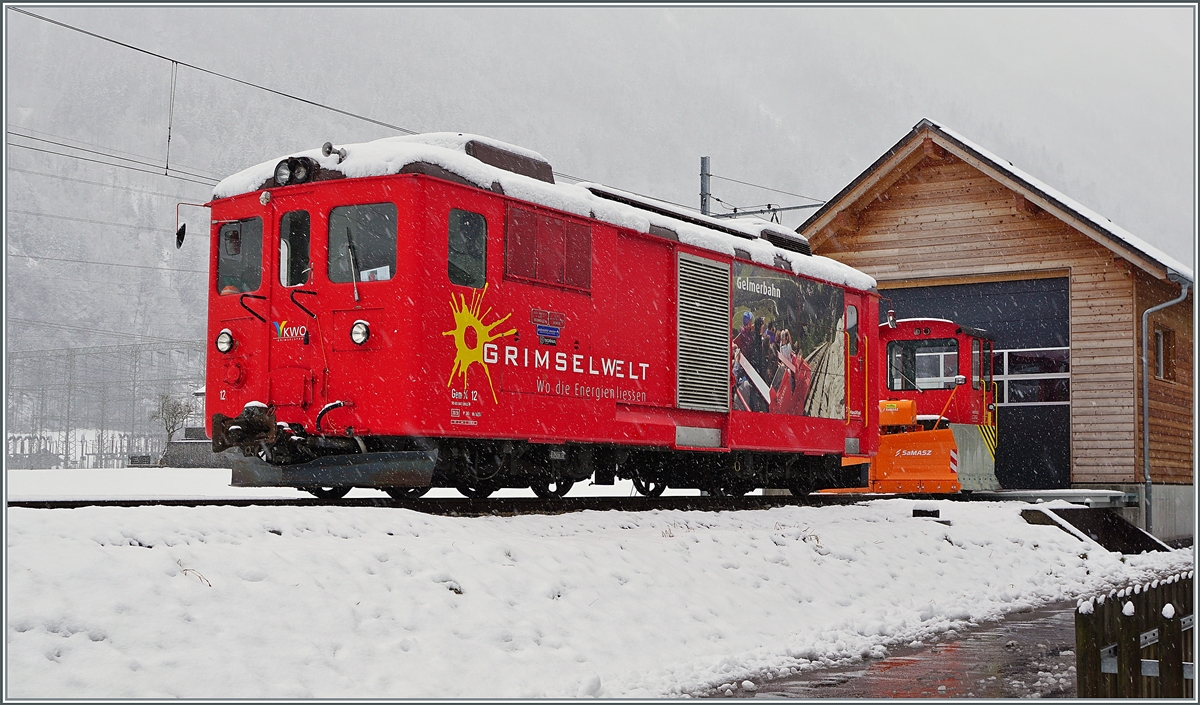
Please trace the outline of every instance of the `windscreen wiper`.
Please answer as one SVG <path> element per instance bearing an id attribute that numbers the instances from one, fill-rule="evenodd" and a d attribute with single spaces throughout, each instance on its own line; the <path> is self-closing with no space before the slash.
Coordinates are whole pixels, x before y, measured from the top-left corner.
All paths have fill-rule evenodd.
<path id="1" fill-rule="evenodd" d="M 352 272 L 352 283 L 355 302 L 359 302 L 359 296 L 357 288 L 357 282 L 359 278 L 359 271 L 356 254 L 351 232 L 351 227 L 346 227 L 347 247 L 350 257 Z"/>

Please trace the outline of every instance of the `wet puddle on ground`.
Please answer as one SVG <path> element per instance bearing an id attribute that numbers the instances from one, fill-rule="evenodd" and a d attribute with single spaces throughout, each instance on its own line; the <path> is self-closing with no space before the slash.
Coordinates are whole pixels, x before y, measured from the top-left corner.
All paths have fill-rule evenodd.
<path id="1" fill-rule="evenodd" d="M 1012 614 L 1004 619 L 943 637 L 940 642 L 917 647 L 895 647 L 887 658 L 862 662 L 841 668 L 819 670 L 758 684 L 756 691 L 737 687 L 712 694 L 717 697 L 800 698 L 969 698 L 1076 697 L 1074 638 L 1074 603 L 1049 605 L 1034 611 Z"/>

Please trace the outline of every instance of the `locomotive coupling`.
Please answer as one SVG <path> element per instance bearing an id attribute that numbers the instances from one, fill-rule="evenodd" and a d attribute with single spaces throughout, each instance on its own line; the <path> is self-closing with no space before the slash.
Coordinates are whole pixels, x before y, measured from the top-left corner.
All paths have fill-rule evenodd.
<path id="1" fill-rule="evenodd" d="M 277 431 L 275 407 L 252 401 L 246 404 L 241 414 L 233 418 L 217 413 L 212 416 L 212 451 L 218 453 L 232 447 L 254 444 L 261 442 L 274 443 Z"/>

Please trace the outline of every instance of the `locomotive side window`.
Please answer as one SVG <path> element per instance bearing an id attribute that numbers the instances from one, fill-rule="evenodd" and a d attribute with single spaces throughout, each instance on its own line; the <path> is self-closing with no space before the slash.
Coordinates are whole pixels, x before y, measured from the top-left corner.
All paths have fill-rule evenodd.
<path id="1" fill-rule="evenodd" d="M 536 245 L 536 259 L 537 279 L 542 282 L 554 284 L 564 284 L 565 250 L 565 224 L 562 219 L 549 217 L 539 218 Z"/>
<path id="2" fill-rule="evenodd" d="M 536 265 L 535 254 L 537 227 L 536 213 L 522 209 L 510 208 L 508 213 L 506 233 L 506 272 L 511 275 L 528 279 L 536 279 Z"/>
<path id="3" fill-rule="evenodd" d="M 481 214 L 458 209 L 451 209 L 449 216 L 448 238 L 449 242 L 448 275 L 451 282 L 458 285 L 476 288 L 484 287 L 486 279 L 486 219 Z"/>
<path id="4" fill-rule="evenodd" d="M 513 277 L 554 285 L 587 290 L 591 285 L 591 246 L 590 229 L 586 224 L 573 222 L 557 217 L 516 207 L 510 207 L 506 224 L 506 274 Z"/>
<path id="5" fill-rule="evenodd" d="M 894 390 L 917 390 L 954 389 L 955 377 L 958 373 L 958 346 L 955 338 L 900 341 L 889 342 L 887 354 L 888 364 L 888 388 Z"/>
<path id="6" fill-rule="evenodd" d="M 981 341 L 974 337 L 971 342 L 972 354 L 972 389 L 980 389 L 982 380 L 982 358 Z"/>
<path id="7" fill-rule="evenodd" d="M 262 220 L 256 217 L 245 220 L 223 224 L 218 235 L 217 289 L 221 295 L 236 294 L 254 291 L 260 287 L 262 278 Z"/>
<path id="8" fill-rule="evenodd" d="M 396 263 L 397 209 L 393 203 L 366 204 L 333 208 L 329 217 L 328 254 L 328 277 L 331 282 L 342 283 L 361 281 L 389 280 L 394 276 Z"/>
<path id="9" fill-rule="evenodd" d="M 569 222 L 566 226 L 564 284 L 584 289 L 590 289 L 591 249 L 590 229 L 587 225 Z"/>
<path id="10" fill-rule="evenodd" d="M 848 305 L 846 311 L 846 321 L 845 326 L 849 342 L 849 355 L 853 357 L 858 355 L 858 315 L 857 308 L 853 305 Z"/>
<path id="11" fill-rule="evenodd" d="M 311 269 L 309 260 L 310 224 L 308 211 L 298 210 L 285 213 L 281 218 L 279 231 L 280 249 L 280 285 L 291 287 L 307 283 Z"/>

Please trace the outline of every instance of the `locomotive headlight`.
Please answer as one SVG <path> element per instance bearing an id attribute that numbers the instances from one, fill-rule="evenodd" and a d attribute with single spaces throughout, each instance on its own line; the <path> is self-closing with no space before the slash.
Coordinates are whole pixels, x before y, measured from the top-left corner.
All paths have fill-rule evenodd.
<path id="1" fill-rule="evenodd" d="M 350 331 L 350 337 L 352 342 L 357 345 L 362 345 L 369 339 L 370 335 L 369 325 L 366 321 L 358 320 L 353 325 Z"/>
<path id="2" fill-rule="evenodd" d="M 289 160 L 285 159 L 279 162 L 276 167 L 274 173 L 274 177 L 275 181 L 278 186 L 283 186 L 290 183 L 291 173 L 289 165 Z"/>
<path id="3" fill-rule="evenodd" d="M 304 183 L 312 174 L 306 159 L 300 158 L 290 158 L 288 161 L 288 166 L 291 173 L 291 179 L 296 183 Z"/>
<path id="4" fill-rule="evenodd" d="M 290 173 L 289 183 L 300 184 L 304 183 L 311 179 L 318 167 L 316 162 L 306 157 L 296 157 L 287 159 L 288 168 Z"/>
<path id="5" fill-rule="evenodd" d="M 230 330 L 228 329 L 223 329 L 218 335 L 215 341 L 215 346 L 219 352 L 224 353 L 230 352 L 234 345 L 234 339 Z"/>
<path id="6" fill-rule="evenodd" d="M 276 166 L 274 172 L 274 178 L 277 186 L 281 186 L 305 183 L 313 177 L 319 168 L 318 163 L 307 157 L 290 157 L 279 162 Z"/>

